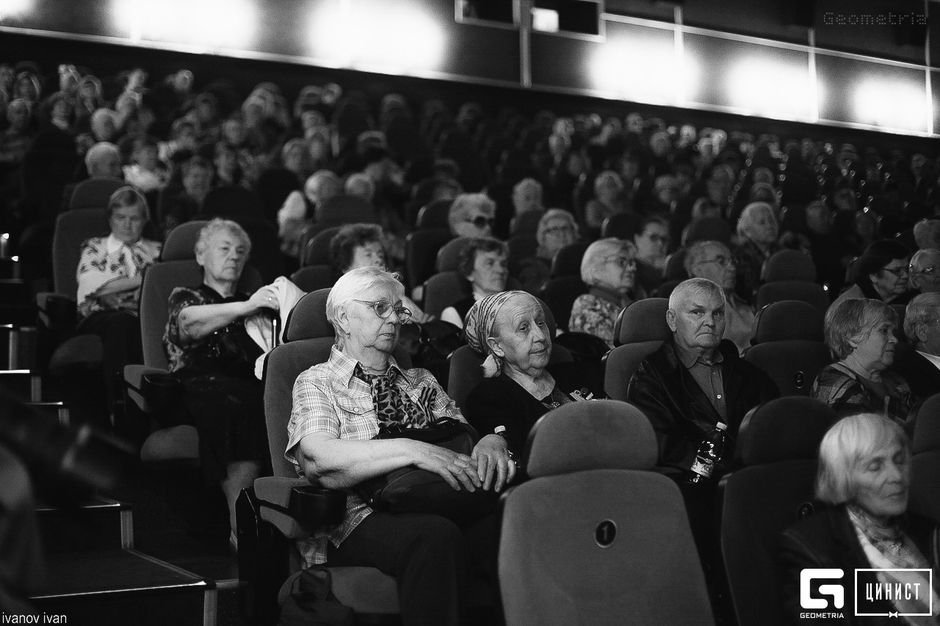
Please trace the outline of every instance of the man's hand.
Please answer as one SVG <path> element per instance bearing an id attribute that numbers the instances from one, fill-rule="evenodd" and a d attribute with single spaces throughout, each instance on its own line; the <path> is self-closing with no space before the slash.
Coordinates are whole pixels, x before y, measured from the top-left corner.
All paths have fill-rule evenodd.
<path id="1" fill-rule="evenodd" d="M 516 462 L 511 458 L 506 442 L 500 435 L 492 434 L 482 437 L 472 452 L 471 458 L 476 461 L 478 476 L 484 489 L 500 492 L 514 477 L 516 473 Z"/>

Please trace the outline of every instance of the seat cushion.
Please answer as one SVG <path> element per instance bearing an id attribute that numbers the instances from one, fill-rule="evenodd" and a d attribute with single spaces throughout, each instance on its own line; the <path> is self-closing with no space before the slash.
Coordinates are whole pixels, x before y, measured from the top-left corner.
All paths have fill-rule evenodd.
<path id="1" fill-rule="evenodd" d="M 149 435 L 142 445 L 140 453 L 141 460 L 145 462 L 172 460 L 199 460 L 199 443 L 198 434 L 194 426 L 187 425 L 181 425 L 155 431 Z"/>
<path id="2" fill-rule="evenodd" d="M 87 335 L 78 335 L 70 338 L 57 347 L 50 358 L 49 369 L 52 374 L 61 374 L 65 370 L 74 366 L 94 368 L 100 366 L 103 353 L 103 345 L 100 338 L 96 335 L 85 334 Z"/>

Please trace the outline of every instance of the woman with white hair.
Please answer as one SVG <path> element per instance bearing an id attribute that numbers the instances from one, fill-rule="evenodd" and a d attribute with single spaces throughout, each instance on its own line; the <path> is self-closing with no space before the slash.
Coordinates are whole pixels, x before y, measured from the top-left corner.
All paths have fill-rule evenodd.
<path id="1" fill-rule="evenodd" d="M 534 255 L 519 260 L 514 275 L 520 282 L 525 290 L 536 294 L 544 285 L 550 276 L 551 265 L 555 255 L 562 248 L 575 242 L 578 236 L 578 228 L 573 216 L 570 212 L 561 209 L 553 208 L 546 211 L 542 214 L 538 222 L 536 233 L 537 248 Z"/>
<path id="2" fill-rule="evenodd" d="M 486 432 L 468 455 L 419 440 L 420 431 L 446 424 L 473 430 L 428 370 L 402 368 L 393 357 L 401 325 L 410 319 L 410 312 L 401 304 L 405 288 L 390 274 L 372 266 L 346 272 L 334 285 L 326 302 L 326 316 L 335 329 L 337 338 L 327 362 L 318 364 L 301 373 L 295 382 L 286 456 L 304 477 L 327 488 L 349 490 L 345 519 L 327 534 L 308 543 L 302 553 L 307 564 L 328 561 L 332 565 L 371 565 L 397 578 L 403 624 L 459 624 L 460 595 L 465 591 L 466 554 L 462 531 L 454 522 L 438 514 L 377 511 L 351 488 L 363 482 L 411 465 L 437 475 L 458 491 L 500 491 L 516 471 L 502 437 Z M 495 552 L 495 542 L 481 548 L 481 552 Z"/>
<path id="3" fill-rule="evenodd" d="M 739 243 L 734 250 L 734 259 L 737 270 L 737 293 L 748 302 L 752 302 L 760 282 L 763 266 L 767 259 L 781 248 L 778 244 L 778 225 L 773 207 L 765 202 L 752 202 L 743 209 L 736 228 Z"/>
<path id="4" fill-rule="evenodd" d="M 781 539 L 779 559 L 782 567 L 782 595 L 785 621 L 795 624 L 803 622 L 799 616 L 807 610 L 801 606 L 803 572 L 809 568 L 837 569 L 846 574 L 842 579 L 846 594 L 842 623 L 861 623 L 850 604 L 856 570 L 876 568 L 879 587 L 898 585 L 905 590 L 916 589 L 918 594 L 892 594 L 877 599 L 863 612 L 901 615 L 901 622 L 908 624 L 936 624 L 940 603 L 938 592 L 938 529 L 934 522 L 907 512 L 911 476 L 911 451 L 908 439 L 899 425 L 879 415 L 864 413 L 843 418 L 830 428 L 820 445 L 815 497 L 829 506 L 784 531 Z"/>
<path id="5" fill-rule="evenodd" d="M 491 236 L 495 217 L 496 206 L 494 201 L 483 193 L 464 193 L 457 196 L 451 205 L 448 216 L 448 222 L 452 234 L 458 237 L 487 238 Z"/>
<path id="6" fill-rule="evenodd" d="M 614 238 L 608 238 L 593 242 L 584 253 L 581 264 L 581 279 L 589 288 L 589 293 L 578 296 L 573 305 L 569 322 L 569 331 L 587 333 L 603 339 L 609 346 L 613 347 L 615 322 L 621 310 L 632 302 L 636 271 L 636 248 L 631 242 Z"/>

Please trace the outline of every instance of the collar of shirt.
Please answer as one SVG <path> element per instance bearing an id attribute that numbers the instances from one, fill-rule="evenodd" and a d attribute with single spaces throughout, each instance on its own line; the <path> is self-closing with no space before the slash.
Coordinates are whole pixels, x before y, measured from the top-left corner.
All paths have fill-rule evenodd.
<path id="1" fill-rule="evenodd" d="M 132 244 L 126 244 L 120 240 L 112 234 L 110 234 L 107 239 L 106 244 L 106 250 L 108 254 L 114 253 L 120 250 L 123 246 L 127 245 L 128 249 L 132 247 Z"/>
<path id="2" fill-rule="evenodd" d="M 710 355 L 701 354 L 697 351 L 684 349 L 674 342 L 674 346 L 677 357 L 680 363 L 687 369 L 691 369 L 698 361 L 705 365 L 710 366 L 722 363 L 725 358 L 719 349 L 715 348 Z"/>
<path id="3" fill-rule="evenodd" d="M 342 382 L 344 386 L 348 388 L 355 375 L 355 371 L 358 361 L 346 355 L 334 345 L 331 348 L 331 353 L 329 361 L 336 375 L 336 379 Z M 389 367 L 395 369 L 398 373 L 398 375 L 413 383 L 406 373 L 397 363 L 393 356 L 389 355 Z"/>
<path id="4" fill-rule="evenodd" d="M 931 363 L 936 368 L 940 369 L 940 356 L 932 354 L 917 350 L 917 352 Z"/>

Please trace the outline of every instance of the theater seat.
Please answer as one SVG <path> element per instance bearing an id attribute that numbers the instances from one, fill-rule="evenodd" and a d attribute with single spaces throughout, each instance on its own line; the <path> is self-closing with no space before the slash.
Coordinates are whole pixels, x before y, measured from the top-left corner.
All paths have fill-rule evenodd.
<path id="1" fill-rule="evenodd" d="M 823 342 L 794 339 L 768 342 L 752 346 L 745 352 L 744 359 L 760 368 L 771 377 L 782 395 L 809 395 L 814 381 L 820 370 L 834 360 L 827 346 Z"/>
<path id="2" fill-rule="evenodd" d="M 805 281 L 786 280 L 763 284 L 758 290 L 756 297 L 756 306 L 758 310 L 771 303 L 783 300 L 800 300 L 808 303 L 825 313 L 830 303 L 829 297 L 820 285 Z"/>
<path id="3" fill-rule="evenodd" d="M 308 265 L 298 269 L 290 276 L 290 280 L 298 286 L 302 291 L 309 292 L 330 286 L 336 281 L 332 267 L 328 265 Z"/>
<path id="4" fill-rule="evenodd" d="M 606 355 L 604 371 L 604 388 L 608 398 L 626 401 L 629 382 L 641 362 L 648 356 L 660 348 L 663 342 L 671 337 L 671 332 L 666 323 L 665 316 L 669 301 L 664 298 L 647 298 L 630 304 L 622 313 L 618 345 Z"/>
<path id="5" fill-rule="evenodd" d="M 438 317 L 444 309 L 471 295 L 470 283 L 456 271 L 442 271 L 430 277 L 424 284 L 424 313 Z"/>
<path id="6" fill-rule="evenodd" d="M 759 344 L 774 341 L 798 339 L 814 341 L 824 341 L 823 324 L 824 313 L 814 306 L 806 302 L 798 300 L 781 300 L 767 305 L 758 311 L 755 321 L 753 344 Z"/>
<path id="7" fill-rule="evenodd" d="M 413 288 L 421 284 L 434 273 L 438 250 L 445 244 L 453 238 L 449 230 L 443 229 L 416 230 L 407 236 L 405 247 L 405 267 L 407 283 L 406 287 Z"/>
<path id="8" fill-rule="evenodd" d="M 909 507 L 911 511 L 932 519 L 936 523 L 940 524 L 940 394 L 935 394 L 927 399 L 920 408 L 914 425 L 911 487 Z"/>
<path id="9" fill-rule="evenodd" d="M 776 575 L 777 540 L 782 531 L 812 511 L 818 448 L 824 434 L 836 419 L 835 413 L 821 401 L 800 397 L 781 397 L 759 407 L 741 427 L 738 442 L 739 469 L 723 478 L 719 486 L 721 518 L 720 543 L 738 626 L 781 626 L 790 621 L 782 619 Z"/>
<path id="10" fill-rule="evenodd" d="M 531 479 L 504 495 L 499 561 L 499 574 L 506 625 L 611 625 L 714 624 L 703 575 L 680 493 L 674 482 L 653 470 L 657 456 L 656 438 L 648 419 L 636 408 L 624 402 L 604 400 L 567 404 L 544 415 L 530 432 L 526 470 Z"/>
<path id="11" fill-rule="evenodd" d="M 767 261 L 764 273 L 764 282 L 768 283 L 786 280 L 793 280 L 809 282 L 815 282 L 817 277 L 816 267 L 811 256 L 797 250 L 783 249 L 773 254 Z"/>
<path id="12" fill-rule="evenodd" d="M 467 237 L 458 237 L 447 242 L 438 250 L 435 265 L 438 272 L 458 271 L 458 262 L 461 251 L 466 247 L 471 238 Z"/>

